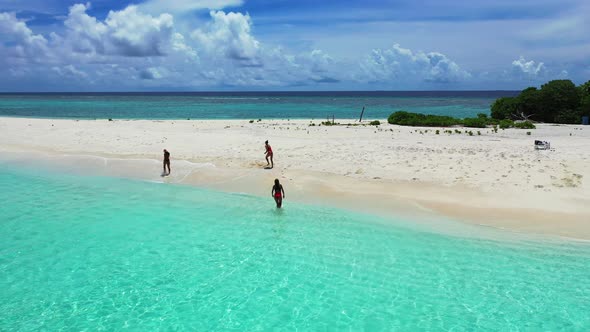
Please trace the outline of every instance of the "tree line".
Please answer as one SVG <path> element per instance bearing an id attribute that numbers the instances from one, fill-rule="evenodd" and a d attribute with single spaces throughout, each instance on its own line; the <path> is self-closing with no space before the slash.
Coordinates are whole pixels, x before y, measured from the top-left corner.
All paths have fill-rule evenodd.
<path id="1" fill-rule="evenodd" d="M 496 100 L 491 106 L 491 117 L 500 120 L 506 119 L 515 120 L 531 120 L 541 122 L 571 124 L 580 124 L 583 116 L 590 116 L 590 81 L 576 87 L 574 83 L 570 80 L 554 80 L 542 85 L 540 89 L 533 87 L 526 88 L 517 97 L 503 97 Z"/>

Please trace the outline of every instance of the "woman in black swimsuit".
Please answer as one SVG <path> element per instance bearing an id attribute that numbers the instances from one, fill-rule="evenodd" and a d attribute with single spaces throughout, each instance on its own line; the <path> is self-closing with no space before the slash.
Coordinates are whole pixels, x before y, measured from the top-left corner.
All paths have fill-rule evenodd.
<path id="1" fill-rule="evenodd" d="M 283 186 L 280 184 L 278 179 L 275 179 L 274 184 L 272 188 L 271 194 L 273 197 L 277 205 L 277 209 L 282 207 L 282 201 L 285 197 Z"/>

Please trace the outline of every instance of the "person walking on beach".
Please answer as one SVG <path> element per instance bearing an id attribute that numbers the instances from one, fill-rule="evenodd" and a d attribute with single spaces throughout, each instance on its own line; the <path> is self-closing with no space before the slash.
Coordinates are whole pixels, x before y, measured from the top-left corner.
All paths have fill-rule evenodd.
<path id="1" fill-rule="evenodd" d="M 266 140 L 265 143 L 265 150 L 267 165 L 268 168 L 269 164 L 271 169 L 272 168 L 274 167 L 273 158 L 273 152 L 271 147 L 268 142 L 268 140 Z M 269 162 L 269 156 L 270 158 L 270 163 Z"/>
<path id="2" fill-rule="evenodd" d="M 274 184 L 272 188 L 271 194 L 276 202 L 277 208 L 281 208 L 282 206 L 282 201 L 285 197 L 283 186 L 280 184 L 278 179 L 274 179 Z"/>
<path id="3" fill-rule="evenodd" d="M 163 151 L 164 155 L 163 164 L 163 175 L 170 175 L 171 170 L 170 167 L 170 154 L 165 148 Z M 168 172 L 166 174 L 166 167 L 168 168 Z"/>

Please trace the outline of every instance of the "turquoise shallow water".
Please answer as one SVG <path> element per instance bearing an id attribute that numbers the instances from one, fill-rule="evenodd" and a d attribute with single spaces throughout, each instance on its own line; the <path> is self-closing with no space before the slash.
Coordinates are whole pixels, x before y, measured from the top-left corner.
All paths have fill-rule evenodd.
<path id="1" fill-rule="evenodd" d="M 516 95 L 513 91 L 459 91 L 369 92 L 352 92 L 278 92 L 186 93 L 125 93 L 35 94 L 0 94 L 0 116 L 56 118 L 80 118 L 159 119 L 207 119 L 310 118 L 321 119 L 334 116 L 339 119 L 357 119 L 363 106 L 366 106 L 365 119 L 386 118 L 394 111 L 403 110 L 415 112 L 454 116 L 463 118 L 490 112 L 490 106 L 497 97 Z"/>
<path id="2" fill-rule="evenodd" d="M 446 235 L 405 227 L 404 223 L 332 209 L 287 203 L 284 211 L 275 210 L 271 199 L 201 190 L 196 188 L 109 178 L 70 176 L 34 170 L 13 170 L 0 164 L 0 330 L 137 330 L 312 330 L 406 330 L 587 331 L 590 327 L 590 244 L 514 237 L 504 242 L 490 237 L 471 238 Z"/>

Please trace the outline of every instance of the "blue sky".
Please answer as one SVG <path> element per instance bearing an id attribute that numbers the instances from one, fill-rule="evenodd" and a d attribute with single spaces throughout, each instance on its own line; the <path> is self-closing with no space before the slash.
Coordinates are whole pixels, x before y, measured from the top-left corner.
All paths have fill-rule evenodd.
<path id="1" fill-rule="evenodd" d="M 141 0 L 131 1 L 97 0 L 89 2 L 57 0 L 0 0 L 0 91 L 105 91 L 230 90 L 403 90 L 520 89 L 541 84 L 552 79 L 569 78 L 578 84 L 590 80 L 590 2 L 581 0 L 496 1 L 438 0 L 411 1 L 407 0 L 366 1 L 202 0 Z"/>

